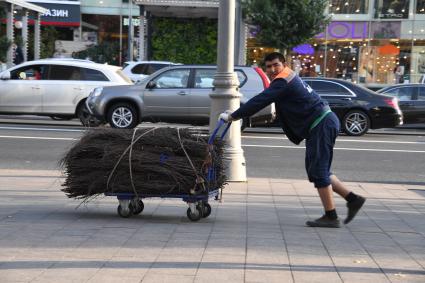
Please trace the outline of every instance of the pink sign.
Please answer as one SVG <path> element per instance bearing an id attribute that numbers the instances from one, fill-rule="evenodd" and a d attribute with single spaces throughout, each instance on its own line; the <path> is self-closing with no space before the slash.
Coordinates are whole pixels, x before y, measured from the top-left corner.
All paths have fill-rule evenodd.
<path id="1" fill-rule="evenodd" d="M 326 27 L 327 39 L 363 39 L 368 38 L 368 22 L 332 22 Z M 321 39 L 326 37 L 324 32 L 319 34 L 314 38 L 319 38 Z"/>

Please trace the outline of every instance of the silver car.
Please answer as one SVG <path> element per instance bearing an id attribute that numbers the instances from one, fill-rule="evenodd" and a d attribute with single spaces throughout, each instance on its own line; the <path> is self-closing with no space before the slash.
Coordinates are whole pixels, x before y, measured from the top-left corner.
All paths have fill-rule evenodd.
<path id="1" fill-rule="evenodd" d="M 212 91 L 213 78 L 216 71 L 216 66 L 181 65 L 164 68 L 158 71 L 134 86 L 120 86 L 97 88 L 91 93 L 86 102 L 87 108 L 96 118 L 107 121 L 113 128 L 134 128 L 142 121 L 191 123 L 197 125 L 207 124 L 209 121 L 211 100 L 209 95 Z M 242 104 L 252 97 L 260 93 L 269 83 L 268 79 L 260 68 L 246 67 L 234 67 L 240 83 L 241 100 Z M 243 121 L 243 127 L 254 125 L 262 125 L 272 122 L 275 117 L 275 111 L 273 103 L 250 118 Z"/>
<path id="2" fill-rule="evenodd" d="M 94 63 L 86 60 L 66 59 L 42 59 L 44 60 L 30 61 L 11 68 L 0 73 L 0 114 L 19 114 L 49 116 L 55 119 L 71 119 L 77 116 L 85 126 L 90 124 L 90 117 L 85 107 L 85 100 L 94 88 L 101 86 L 126 85 L 132 84 L 130 80 L 124 75 L 119 67 Z"/>

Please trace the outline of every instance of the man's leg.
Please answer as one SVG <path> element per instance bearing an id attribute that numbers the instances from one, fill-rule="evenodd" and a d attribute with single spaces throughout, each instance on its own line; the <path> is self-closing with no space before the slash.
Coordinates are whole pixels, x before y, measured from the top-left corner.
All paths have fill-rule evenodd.
<path id="1" fill-rule="evenodd" d="M 323 206 L 325 210 L 326 211 L 330 211 L 335 209 L 334 199 L 333 198 L 333 194 L 331 186 L 327 186 L 327 187 L 317 189 Z"/>
<path id="2" fill-rule="evenodd" d="M 366 200 L 365 198 L 352 192 L 348 190 L 344 184 L 334 175 L 330 175 L 332 176 L 330 177 L 333 191 L 340 195 L 342 197 L 347 201 L 347 205 L 348 211 L 346 219 L 344 220 L 344 224 L 349 224 L 347 223 L 351 222 L 365 202 Z"/>
<path id="3" fill-rule="evenodd" d="M 330 177 L 332 186 L 332 190 L 339 195 L 344 198 L 348 197 L 347 196 L 350 192 L 345 186 L 335 175 L 331 175 Z"/>

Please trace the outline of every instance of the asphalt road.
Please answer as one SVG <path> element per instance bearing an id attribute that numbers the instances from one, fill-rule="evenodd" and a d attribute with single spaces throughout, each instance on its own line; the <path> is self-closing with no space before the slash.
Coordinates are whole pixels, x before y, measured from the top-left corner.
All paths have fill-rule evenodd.
<path id="1" fill-rule="evenodd" d="M 399 129 L 375 131 L 362 137 L 350 137 L 342 135 L 338 138 L 334 154 L 333 172 L 341 179 L 346 181 L 394 183 L 425 185 L 425 129 L 413 130 Z M 59 169 L 58 163 L 64 154 L 83 133 L 84 129 L 80 127 L 76 121 L 51 121 L 47 119 L 27 119 L 19 120 L 0 118 L 0 152 L 1 158 L 0 169 L 22 169 L 33 170 Z M 247 174 L 251 177 L 263 177 L 297 179 L 305 179 L 304 160 L 304 145 L 296 146 L 289 142 L 279 129 L 274 128 L 268 129 L 251 129 L 244 133 L 242 142 L 247 164 Z"/>

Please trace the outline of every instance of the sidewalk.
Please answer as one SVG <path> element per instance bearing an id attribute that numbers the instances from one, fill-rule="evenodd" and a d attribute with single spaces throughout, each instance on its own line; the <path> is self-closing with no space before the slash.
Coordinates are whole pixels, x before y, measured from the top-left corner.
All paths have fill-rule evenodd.
<path id="1" fill-rule="evenodd" d="M 268 282 L 425 282 L 425 187 L 416 186 L 357 183 L 348 183 L 352 189 L 368 198 L 365 207 L 351 224 L 339 229 L 308 228 L 303 225 L 307 219 L 317 217 L 322 213 L 317 193 L 308 182 L 300 180 L 250 178 L 248 183 L 232 183 L 225 189 L 223 203 L 210 201 L 213 208 L 211 216 L 196 223 L 190 222 L 186 216 L 186 205 L 181 201 L 152 199 L 145 201 L 145 211 L 139 216 L 124 220 L 116 215 L 117 200 L 111 197 L 102 197 L 77 209 L 79 201 L 68 199 L 60 190 L 61 180 L 56 171 L 0 170 L 0 282 L 167 282 Z M 346 211 L 344 202 L 337 197 L 338 212 L 343 219 Z"/>

